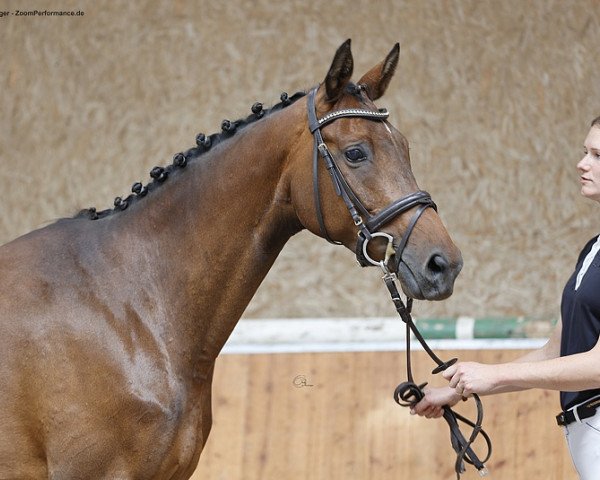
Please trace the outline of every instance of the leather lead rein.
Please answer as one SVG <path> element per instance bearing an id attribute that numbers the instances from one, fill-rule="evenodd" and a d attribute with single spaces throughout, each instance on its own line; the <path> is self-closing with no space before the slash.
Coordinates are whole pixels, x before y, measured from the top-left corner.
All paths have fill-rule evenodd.
<path id="1" fill-rule="evenodd" d="M 490 458 L 492 451 L 491 438 L 482 428 L 483 414 L 483 408 L 479 395 L 473 394 L 477 409 L 477 417 L 475 423 L 454 411 L 448 406 L 443 407 L 443 417 L 449 426 L 451 444 L 457 455 L 455 463 L 455 470 L 458 480 L 465 469 L 465 462 L 474 466 L 482 477 L 487 475 L 488 471 L 484 464 Z M 407 380 L 397 386 L 394 392 L 394 399 L 400 406 L 413 407 L 425 396 L 423 390 L 427 383 L 416 384 L 413 377 L 411 365 L 411 332 L 415 336 L 429 356 L 437 365 L 431 374 L 438 374 L 457 362 L 457 357 L 444 362 L 433 352 L 415 325 L 411 314 L 413 298 L 407 298 L 406 306 L 400 296 L 396 283 L 396 278 L 382 262 L 381 266 L 384 272 L 383 280 L 389 292 L 397 312 L 406 326 Z M 487 454 L 481 461 L 471 447 L 480 433 L 486 442 Z M 468 439 L 462 433 L 459 426 L 459 420 L 473 428 L 472 432 Z"/>

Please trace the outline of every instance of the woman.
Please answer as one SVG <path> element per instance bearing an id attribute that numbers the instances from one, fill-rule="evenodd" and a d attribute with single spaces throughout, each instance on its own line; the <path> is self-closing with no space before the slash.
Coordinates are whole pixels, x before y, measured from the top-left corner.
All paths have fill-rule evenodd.
<path id="1" fill-rule="evenodd" d="M 600 235 L 589 241 L 580 254 L 575 271 L 564 288 L 561 305 L 561 318 L 548 342 L 542 348 L 533 351 L 509 363 L 492 365 L 469 362 L 456 363 L 442 374 L 450 382 L 447 387 L 425 389 L 425 398 L 411 409 L 411 413 L 433 418 L 441 417 L 443 405 L 454 405 L 462 398 L 472 394 L 487 395 L 536 388 L 559 390 L 563 412 L 557 416 L 558 423 L 564 427 L 568 445 L 574 464 L 582 480 L 600 480 L 600 393 L 600 254 Z M 584 143 L 585 155 L 577 165 L 580 175 L 581 195 L 600 203 L 600 117 L 594 119 Z"/>

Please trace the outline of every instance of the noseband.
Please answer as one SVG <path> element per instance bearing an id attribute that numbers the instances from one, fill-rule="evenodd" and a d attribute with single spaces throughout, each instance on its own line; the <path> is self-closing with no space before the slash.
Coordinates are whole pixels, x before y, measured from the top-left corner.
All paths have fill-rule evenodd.
<path id="1" fill-rule="evenodd" d="M 313 160 L 313 193 L 319 226 L 321 233 L 330 243 L 341 244 L 341 242 L 333 240 L 328 233 L 324 222 L 321 206 L 318 171 L 318 159 L 320 155 L 330 175 L 337 195 L 342 198 L 358 230 L 358 239 L 355 252 L 358 261 L 361 266 L 380 266 L 381 262 L 371 258 L 367 251 L 368 242 L 375 237 L 384 237 L 388 243 L 385 264 L 395 254 L 396 270 L 402 259 L 402 254 L 410 236 L 418 220 L 424 211 L 430 207 L 438 211 L 436 206 L 428 192 L 420 190 L 398 199 L 382 209 L 374 215 L 370 214 L 345 179 L 323 139 L 321 132 L 322 127 L 340 118 L 356 117 L 379 121 L 387 120 L 389 114 L 386 109 L 373 110 L 359 109 L 345 109 L 331 112 L 320 119 L 317 118 L 315 100 L 318 87 L 314 87 L 308 95 L 308 114 L 309 128 L 314 137 Z M 417 206 L 418 207 L 400 241 L 396 244 L 393 237 L 385 232 L 381 232 L 380 228 L 398 216 Z"/>

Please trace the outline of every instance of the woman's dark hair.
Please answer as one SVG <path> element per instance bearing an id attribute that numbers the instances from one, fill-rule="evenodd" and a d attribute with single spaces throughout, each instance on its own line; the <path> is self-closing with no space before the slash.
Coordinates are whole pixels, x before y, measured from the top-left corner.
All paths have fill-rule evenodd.
<path id="1" fill-rule="evenodd" d="M 600 127 L 600 116 L 597 116 L 591 123 L 592 128 L 594 126 Z"/>

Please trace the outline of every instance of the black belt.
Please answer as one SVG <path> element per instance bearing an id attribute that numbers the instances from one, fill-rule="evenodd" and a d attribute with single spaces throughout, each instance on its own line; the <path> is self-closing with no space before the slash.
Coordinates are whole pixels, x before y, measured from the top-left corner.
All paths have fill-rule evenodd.
<path id="1" fill-rule="evenodd" d="M 600 398 L 594 398 L 585 403 L 573 408 L 566 411 L 562 412 L 556 416 L 556 421 L 559 426 L 565 426 L 570 424 L 574 422 L 579 418 L 579 420 L 589 418 L 595 415 L 597 409 L 600 405 Z M 577 412 L 577 416 L 575 415 L 575 411 Z"/>

